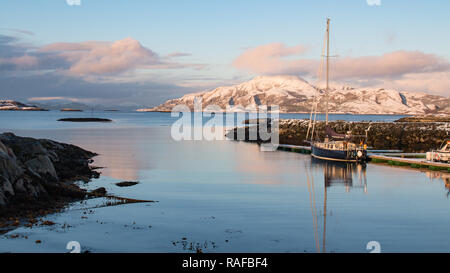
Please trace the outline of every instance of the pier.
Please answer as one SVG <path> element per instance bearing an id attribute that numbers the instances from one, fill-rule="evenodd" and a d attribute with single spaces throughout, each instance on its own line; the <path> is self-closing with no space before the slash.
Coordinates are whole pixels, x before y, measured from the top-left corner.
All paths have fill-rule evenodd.
<path id="1" fill-rule="evenodd" d="M 306 154 L 311 154 L 311 147 L 307 146 L 303 146 L 284 144 L 279 144 L 278 147 L 279 150 L 295 152 Z"/>
<path id="2" fill-rule="evenodd" d="M 400 150 L 368 150 L 368 156 L 373 163 L 383 163 L 388 164 L 394 166 L 405 166 L 413 168 L 426 168 L 437 171 L 441 170 L 445 170 L 450 171 L 450 163 L 434 162 L 428 161 L 424 158 L 425 154 L 419 153 L 404 153 Z M 283 144 L 279 144 L 277 149 L 284 151 L 288 151 L 300 153 L 305 154 L 311 154 L 311 147 L 307 146 L 303 146 Z"/>

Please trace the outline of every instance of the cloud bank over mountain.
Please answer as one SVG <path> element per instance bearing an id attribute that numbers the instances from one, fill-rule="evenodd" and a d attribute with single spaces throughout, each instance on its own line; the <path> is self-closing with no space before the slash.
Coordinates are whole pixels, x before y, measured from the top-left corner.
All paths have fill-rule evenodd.
<path id="1" fill-rule="evenodd" d="M 382 85 L 386 87 L 407 88 L 412 91 L 421 91 L 444 95 L 450 95 L 450 62 L 439 56 L 418 51 L 399 50 L 377 56 L 345 57 L 334 58 L 331 62 L 331 75 L 333 80 L 344 81 L 360 85 L 370 83 L 374 85 Z M 304 52 L 306 47 L 302 46 L 289 47 L 280 43 L 273 43 L 255 47 L 246 50 L 233 61 L 233 66 L 238 69 L 247 71 L 256 75 L 273 75 L 282 74 L 299 75 L 311 78 L 317 77 L 320 60 L 314 59 L 299 58 L 298 55 Z"/>
<path id="2" fill-rule="evenodd" d="M 311 48 L 305 45 L 288 46 L 282 43 L 271 43 L 246 49 L 229 64 L 219 69 L 212 64 L 185 61 L 193 55 L 182 51 L 161 54 L 145 46 L 135 39 L 129 38 L 113 41 L 60 42 L 38 45 L 18 37 L 0 34 L 0 86 L 3 98 L 25 101 L 29 98 L 36 100 L 43 98 L 57 98 L 88 103 L 121 104 L 134 104 L 138 107 L 153 106 L 194 91 L 209 89 L 214 86 L 231 84 L 248 79 L 248 75 L 292 75 L 301 76 L 312 82 L 316 80 L 318 68 L 322 64 L 318 58 L 305 58 Z M 450 96 L 450 62 L 442 57 L 420 51 L 399 50 L 378 55 L 353 57 L 347 56 L 331 59 L 331 75 L 333 82 L 344 83 L 357 87 L 390 88 L 402 91 L 417 91 L 446 96 Z M 232 78 L 220 74 L 221 69 L 234 70 L 239 74 Z"/>

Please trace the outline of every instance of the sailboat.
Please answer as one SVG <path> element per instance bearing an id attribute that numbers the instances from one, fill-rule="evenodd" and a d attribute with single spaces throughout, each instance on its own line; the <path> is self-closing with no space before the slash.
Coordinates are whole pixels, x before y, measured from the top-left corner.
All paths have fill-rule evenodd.
<path id="1" fill-rule="evenodd" d="M 324 160 L 340 161 L 345 162 L 364 162 L 368 160 L 367 153 L 367 146 L 365 143 L 365 139 L 358 144 L 350 141 L 356 137 L 364 137 L 362 136 L 357 136 L 349 134 L 338 134 L 329 126 L 328 117 L 329 85 L 329 60 L 331 56 L 329 55 L 330 43 L 330 19 L 327 17 L 326 42 L 326 48 L 327 52 L 325 56 L 326 58 L 326 84 L 325 95 L 326 103 L 325 101 L 326 109 L 326 134 L 323 141 L 317 140 L 317 138 L 314 134 L 317 112 L 318 101 L 316 99 L 311 111 L 310 121 L 306 138 L 311 145 L 311 155 L 316 158 Z M 312 127 L 311 140 L 308 140 L 310 131 Z M 367 130 L 365 136 L 367 139 Z M 325 49 L 325 43 L 324 45 L 324 51 Z"/>

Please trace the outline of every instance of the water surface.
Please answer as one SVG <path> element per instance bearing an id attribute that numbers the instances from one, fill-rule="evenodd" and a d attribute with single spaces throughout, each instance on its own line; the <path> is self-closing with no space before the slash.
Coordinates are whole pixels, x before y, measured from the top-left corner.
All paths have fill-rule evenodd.
<path id="1" fill-rule="evenodd" d="M 368 241 L 379 241 L 383 252 L 450 252 L 450 238 L 447 234 L 450 227 L 450 205 L 445 181 L 450 182 L 446 174 L 372 164 L 366 166 L 338 165 L 312 161 L 309 155 L 279 151 L 262 153 L 257 145 L 231 141 L 173 141 L 170 136 L 170 125 L 175 119 L 167 113 L 94 113 L 96 117 L 112 118 L 114 123 L 90 124 L 55 122 L 60 117 L 89 116 L 93 113 L 64 113 L 51 112 L 0 112 L 0 132 L 11 131 L 19 135 L 50 139 L 74 144 L 100 154 L 95 160 L 94 165 L 104 167 L 101 177 L 83 186 L 89 189 L 104 187 L 111 193 L 119 196 L 160 201 L 156 203 L 145 203 L 103 207 L 104 199 L 93 199 L 73 204 L 63 212 L 45 217 L 58 224 L 48 227 L 18 228 L 0 237 L 0 252 L 67 252 L 66 245 L 69 241 L 78 241 L 84 250 L 95 252 L 194 252 L 198 246 L 205 252 L 365 252 Z M 367 120 L 391 120 L 399 117 L 332 115 L 330 119 Z M 140 181 L 139 185 L 123 188 L 117 187 L 114 183 L 124 180 Z M 15 239 L 7 239 L 12 234 L 22 235 Z M 300 118 L 308 116 L 298 114 L 289 117 Z"/>

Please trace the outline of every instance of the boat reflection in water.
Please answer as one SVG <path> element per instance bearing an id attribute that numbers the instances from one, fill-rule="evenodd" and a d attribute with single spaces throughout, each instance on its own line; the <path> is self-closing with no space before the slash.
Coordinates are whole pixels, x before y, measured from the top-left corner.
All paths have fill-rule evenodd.
<path id="1" fill-rule="evenodd" d="M 364 192 L 367 193 L 366 165 L 364 164 L 328 161 L 312 158 L 311 161 L 311 168 L 318 169 L 323 169 L 324 175 L 324 184 L 326 188 L 333 186 L 345 186 L 346 191 L 349 192 L 351 188 L 363 188 Z M 353 183 L 353 178 L 355 175 L 357 179 L 357 183 Z"/>
<path id="2" fill-rule="evenodd" d="M 364 193 L 368 193 L 367 188 L 366 165 L 354 163 L 340 162 L 327 161 L 314 158 L 311 158 L 311 171 L 306 167 L 306 172 L 309 195 L 312 215 L 313 219 L 314 235 L 315 247 L 318 252 L 326 253 L 326 228 L 327 206 L 327 192 L 329 187 L 336 186 L 344 186 L 346 192 L 349 192 L 351 188 L 357 188 L 362 189 Z M 317 169 L 323 169 L 324 192 L 323 203 L 323 218 L 322 225 L 323 223 L 322 246 L 320 246 L 319 231 L 319 222 L 316 201 L 314 179 L 312 173 L 316 173 Z M 357 178 L 357 180 L 354 184 L 353 177 Z"/>
<path id="3" fill-rule="evenodd" d="M 444 184 L 446 191 L 446 195 L 448 199 L 450 196 L 450 173 L 448 173 L 437 171 L 429 171 L 431 172 L 426 172 L 426 176 L 430 179 L 430 182 L 434 182 L 436 180 L 440 181 L 441 179 L 444 183 Z"/>

